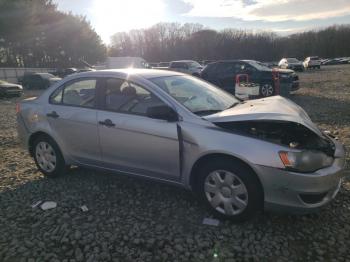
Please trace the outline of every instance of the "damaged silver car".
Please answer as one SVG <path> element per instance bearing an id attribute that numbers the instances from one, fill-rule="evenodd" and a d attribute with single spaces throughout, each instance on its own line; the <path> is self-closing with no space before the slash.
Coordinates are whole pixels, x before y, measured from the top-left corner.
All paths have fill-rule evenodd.
<path id="1" fill-rule="evenodd" d="M 215 214 L 236 221 L 246 220 L 262 209 L 285 210 L 289 212 L 311 212 L 330 202 L 336 195 L 340 187 L 345 163 L 345 150 L 342 144 L 330 136 L 320 131 L 307 115 L 304 110 L 289 100 L 278 96 L 243 102 L 222 90 L 200 79 L 180 73 L 160 70 L 136 69 L 88 72 L 72 75 L 46 90 L 40 97 L 24 100 L 17 107 L 18 132 L 23 144 L 34 158 L 37 167 L 48 177 L 54 177 L 65 173 L 69 166 L 74 165 L 95 168 L 172 183 L 194 191 Z"/>

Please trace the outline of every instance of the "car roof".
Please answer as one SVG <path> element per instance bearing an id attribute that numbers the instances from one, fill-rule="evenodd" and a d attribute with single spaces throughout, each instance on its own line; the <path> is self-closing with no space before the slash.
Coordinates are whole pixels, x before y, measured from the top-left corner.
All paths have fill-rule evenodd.
<path id="1" fill-rule="evenodd" d="M 146 79 L 150 79 L 158 77 L 162 77 L 180 75 L 185 75 L 185 74 L 178 72 L 166 70 L 148 69 L 129 68 L 125 68 L 123 69 L 113 69 L 101 70 L 85 72 L 74 74 L 74 76 L 88 76 L 92 77 L 97 76 L 111 76 L 113 75 L 121 77 L 134 76 L 138 76 Z"/>
<path id="2" fill-rule="evenodd" d="M 178 60 L 174 61 L 171 61 L 171 63 L 176 62 L 197 62 L 194 60 Z"/>

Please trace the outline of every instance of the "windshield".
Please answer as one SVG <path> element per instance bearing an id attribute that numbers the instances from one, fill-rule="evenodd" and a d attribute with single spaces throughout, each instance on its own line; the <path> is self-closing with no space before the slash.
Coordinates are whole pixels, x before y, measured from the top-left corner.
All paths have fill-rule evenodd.
<path id="1" fill-rule="evenodd" d="M 296 63 L 300 61 L 295 58 L 287 58 L 287 61 L 290 63 Z"/>
<path id="2" fill-rule="evenodd" d="M 189 63 L 189 67 L 202 67 L 198 62 L 194 61 Z"/>
<path id="3" fill-rule="evenodd" d="M 240 102 L 239 100 L 230 94 L 208 83 L 194 77 L 181 75 L 179 76 L 172 76 L 160 77 L 149 79 L 166 92 L 192 112 L 199 115 L 207 115 L 219 112 L 234 106 Z"/>
<path id="4" fill-rule="evenodd" d="M 55 78 L 55 76 L 49 73 L 40 73 L 39 75 L 46 79 Z"/>
<path id="5" fill-rule="evenodd" d="M 250 60 L 248 61 L 246 61 L 246 62 L 254 67 L 260 71 L 269 70 L 270 72 L 271 68 L 270 68 L 264 64 L 258 61 Z"/>

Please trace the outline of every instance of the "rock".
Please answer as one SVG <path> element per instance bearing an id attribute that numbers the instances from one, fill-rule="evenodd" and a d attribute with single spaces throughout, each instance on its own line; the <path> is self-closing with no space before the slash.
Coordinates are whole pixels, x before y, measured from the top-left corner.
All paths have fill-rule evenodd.
<path id="1" fill-rule="evenodd" d="M 81 239 L 82 235 L 82 233 L 78 230 L 77 230 L 74 235 L 75 239 L 77 240 Z"/>
<path id="2" fill-rule="evenodd" d="M 79 262 L 84 260 L 84 257 L 82 252 L 80 248 L 76 248 L 75 251 L 75 259 Z"/>

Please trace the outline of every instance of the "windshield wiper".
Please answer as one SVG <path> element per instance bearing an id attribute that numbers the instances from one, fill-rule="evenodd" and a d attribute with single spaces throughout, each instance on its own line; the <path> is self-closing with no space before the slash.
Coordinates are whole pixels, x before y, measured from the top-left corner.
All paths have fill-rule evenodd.
<path id="1" fill-rule="evenodd" d="M 240 104 L 240 102 L 236 102 L 234 103 L 225 109 L 226 110 L 234 107 L 239 104 Z"/>
<path id="2" fill-rule="evenodd" d="M 199 115 L 208 115 L 217 113 L 222 111 L 224 110 L 198 110 L 200 111 L 195 111 L 192 113 Z"/>

